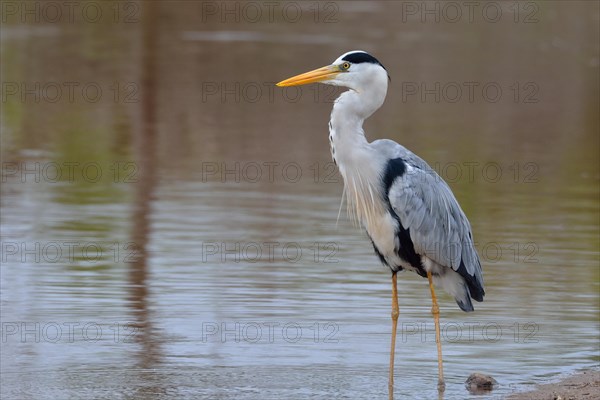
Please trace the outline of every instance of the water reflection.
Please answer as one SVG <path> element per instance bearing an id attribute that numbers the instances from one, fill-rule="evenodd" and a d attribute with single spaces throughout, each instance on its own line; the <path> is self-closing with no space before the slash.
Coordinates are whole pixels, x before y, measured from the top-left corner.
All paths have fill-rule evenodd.
<path id="1" fill-rule="evenodd" d="M 599 270 L 598 189 L 598 5 L 594 3 L 539 2 L 538 23 L 440 23 L 402 22 L 402 2 L 340 2 L 336 23 L 314 23 L 314 13 L 293 24 L 284 21 L 252 23 L 203 16 L 200 2 L 139 2 L 139 21 L 132 23 L 20 23 L 18 17 L 2 25 L 2 68 L 6 82 L 35 88 L 30 94 L 12 93 L 14 86 L 3 86 L 2 131 L 2 273 L 0 278 L 2 322 L 2 396 L 16 398 L 110 397 L 149 398 L 297 398 L 320 397 L 376 398 L 386 396 L 389 337 L 389 275 L 377 262 L 367 238 L 342 214 L 337 222 L 342 185 L 330 162 L 326 127 L 334 93 L 316 86 L 296 93 L 278 91 L 270 84 L 291 74 L 323 65 L 351 47 L 375 52 L 391 73 L 392 81 L 386 105 L 365 125 L 371 139 L 391 137 L 427 159 L 450 183 L 472 223 L 483 259 L 488 295 L 475 314 L 463 314 L 445 296 L 441 298 L 448 399 L 468 397 L 462 383 L 472 371 L 488 373 L 501 383 L 492 398 L 561 373 L 597 364 Z M 399 283 L 401 313 L 397 355 L 396 397 L 435 397 L 436 354 L 426 283 L 405 273 Z M 449 83 L 498 84 L 504 94 L 496 103 L 482 98 L 479 90 L 473 100 L 448 101 L 449 91 L 422 95 L 421 83 L 434 92 L 436 82 L 450 90 Z M 113 17 L 124 3 L 105 2 L 105 15 Z M 49 102 L 53 83 L 62 88 L 63 97 Z M 79 83 L 70 101 L 67 82 Z M 103 95 L 96 101 L 93 89 L 99 87 Z"/>
<path id="2" fill-rule="evenodd" d="M 135 165 L 139 168 L 138 179 L 134 186 L 133 210 L 131 219 L 132 233 L 128 248 L 133 248 L 134 254 L 129 264 L 129 304 L 132 310 L 133 323 L 127 325 L 134 335 L 135 341 L 141 345 L 138 354 L 139 360 L 135 369 L 139 372 L 138 381 L 146 383 L 139 386 L 136 395 L 146 398 L 153 395 L 165 394 L 169 386 L 168 379 L 154 372 L 163 357 L 162 344 L 164 340 L 152 321 L 153 316 L 148 304 L 149 258 L 149 246 L 151 230 L 151 205 L 157 181 L 156 170 L 156 146 L 157 140 L 156 119 L 158 94 L 156 90 L 158 78 L 155 60 L 156 59 L 157 33 L 154 28 L 158 19 L 153 1 L 143 4 L 144 16 L 142 30 L 140 76 L 142 98 L 140 104 L 140 125 L 134 132 Z"/>

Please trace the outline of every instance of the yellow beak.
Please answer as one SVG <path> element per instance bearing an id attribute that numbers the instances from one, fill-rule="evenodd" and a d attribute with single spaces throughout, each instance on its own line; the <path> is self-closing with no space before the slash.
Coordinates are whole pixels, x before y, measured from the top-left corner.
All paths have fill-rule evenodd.
<path id="1" fill-rule="evenodd" d="M 334 77 L 338 74 L 342 72 L 338 66 L 334 65 L 331 65 L 320 68 L 289 78 L 276 84 L 280 87 L 295 86 L 318 82 L 330 79 Z"/>

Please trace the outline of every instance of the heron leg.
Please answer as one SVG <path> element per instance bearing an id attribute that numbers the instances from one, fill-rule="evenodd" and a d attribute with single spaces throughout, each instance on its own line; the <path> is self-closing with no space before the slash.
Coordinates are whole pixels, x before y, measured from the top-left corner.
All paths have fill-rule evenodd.
<path id="1" fill-rule="evenodd" d="M 397 273 L 393 271 L 392 280 L 392 310 L 391 314 L 392 320 L 392 327 L 391 348 L 390 353 L 389 376 L 389 382 L 388 386 L 389 394 L 389 399 L 392 400 L 393 398 L 394 369 L 395 345 L 396 338 L 397 324 L 399 313 L 398 299 L 397 292 Z"/>
<path id="2" fill-rule="evenodd" d="M 438 390 L 443 391 L 445 390 L 445 386 L 443 374 L 443 369 L 442 352 L 440 335 L 439 314 L 440 314 L 438 305 L 437 300 L 434 289 L 431 272 L 427 272 L 427 275 L 431 292 L 432 300 L 432 312 L 434 319 L 435 328 L 436 334 L 436 339 L 438 358 L 438 372 L 439 376 L 438 383 Z"/>

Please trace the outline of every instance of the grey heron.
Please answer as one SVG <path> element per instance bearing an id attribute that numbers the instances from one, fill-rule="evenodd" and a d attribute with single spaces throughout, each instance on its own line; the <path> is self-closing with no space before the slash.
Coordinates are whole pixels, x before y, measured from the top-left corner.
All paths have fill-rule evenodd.
<path id="1" fill-rule="evenodd" d="M 389 77 L 386 69 L 376 58 L 363 51 L 350 51 L 340 56 L 330 65 L 289 78 L 276 84 L 283 87 L 301 85 L 317 82 L 349 88 L 335 100 L 329 124 L 331 153 L 343 179 L 347 205 L 365 229 L 379 258 L 392 271 L 392 332 L 389 371 L 389 394 L 393 396 L 395 340 L 399 313 L 396 276 L 399 271 L 410 270 L 428 279 L 431 295 L 438 356 L 438 389 L 444 391 L 444 385 L 439 319 L 439 309 L 434 286 L 440 286 L 455 299 L 459 307 L 466 312 L 474 311 L 471 299 L 481 302 L 484 296 L 484 288 L 481 263 L 475 248 L 470 224 L 447 183 L 422 159 L 398 143 L 387 139 L 367 141 L 362 123 L 382 105 L 387 93 Z"/>

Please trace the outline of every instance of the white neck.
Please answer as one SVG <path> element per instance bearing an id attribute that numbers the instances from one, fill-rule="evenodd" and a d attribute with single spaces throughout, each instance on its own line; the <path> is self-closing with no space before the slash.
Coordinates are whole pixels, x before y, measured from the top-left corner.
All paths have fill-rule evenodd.
<path id="1" fill-rule="evenodd" d="M 371 88 L 365 92 L 350 90 L 341 94 L 334 104 L 330 122 L 330 136 L 332 155 L 344 180 L 348 211 L 354 214 L 362 224 L 368 227 L 374 221 L 374 216 L 385 211 L 376 206 L 381 203 L 376 200 L 382 189 L 378 187 L 379 177 L 383 166 L 379 164 L 377 156 L 372 150 L 365 136 L 362 123 L 382 105 L 387 90 L 376 91 Z"/>

